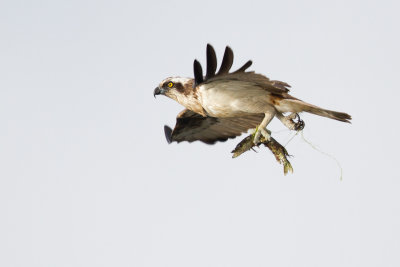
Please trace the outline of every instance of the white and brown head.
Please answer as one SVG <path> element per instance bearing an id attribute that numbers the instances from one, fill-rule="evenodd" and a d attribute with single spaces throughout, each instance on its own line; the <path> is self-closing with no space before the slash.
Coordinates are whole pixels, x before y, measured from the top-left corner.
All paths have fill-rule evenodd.
<path id="1" fill-rule="evenodd" d="M 190 78 L 174 77 L 170 77 L 165 79 L 160 83 L 158 87 L 155 88 L 153 92 L 154 96 L 159 95 L 164 95 L 176 101 L 182 105 L 186 108 L 200 114 L 205 115 L 204 110 L 200 103 L 197 95 L 196 88 L 193 88 L 194 83 L 194 79 Z"/>
<path id="2" fill-rule="evenodd" d="M 179 102 L 178 99 L 183 95 L 187 95 L 192 93 L 193 89 L 193 79 L 189 78 L 175 77 L 168 77 L 161 82 L 158 87 L 155 88 L 153 92 L 154 96 L 159 95 L 164 95 Z"/>

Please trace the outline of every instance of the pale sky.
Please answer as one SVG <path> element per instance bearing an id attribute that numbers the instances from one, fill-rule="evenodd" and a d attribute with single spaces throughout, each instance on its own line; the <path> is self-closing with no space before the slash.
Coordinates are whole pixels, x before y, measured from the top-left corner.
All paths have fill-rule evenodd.
<path id="1" fill-rule="evenodd" d="M 0 266 L 169 266 L 173 267 L 202 266 L 350 266 L 400 266 L 400 178 L 397 160 L 399 156 L 398 76 L 400 72 L 399 3 L 392 1 L 146 1 L 3 1 L 0 7 Z M 291 85 L 293 96 L 322 107 L 349 113 L 354 118 L 351 125 L 308 114 L 301 115 L 306 124 L 303 135 L 321 150 L 334 156 L 343 168 L 343 181 L 336 161 L 314 150 L 297 135 L 287 146 L 295 174 L 284 176 L 281 168 L 266 147 L 232 160 L 230 152 L 243 137 L 210 146 L 198 142 L 168 145 L 164 138 L 163 124 L 174 125 L 176 114 L 184 108 L 167 97 L 153 98 L 153 90 L 163 78 L 176 75 L 192 77 L 192 61 L 196 58 L 205 65 L 206 43 L 214 45 L 220 61 L 226 44 L 235 52 L 234 69 L 251 59 L 254 63 L 250 69 Z M 269 127 L 277 140 L 284 144 L 294 135 L 275 119 Z"/>

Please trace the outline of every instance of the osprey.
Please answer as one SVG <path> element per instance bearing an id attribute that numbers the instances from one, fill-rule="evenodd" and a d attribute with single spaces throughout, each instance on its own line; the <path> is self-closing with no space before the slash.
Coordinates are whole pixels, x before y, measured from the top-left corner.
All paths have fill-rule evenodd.
<path id="1" fill-rule="evenodd" d="M 262 134 L 269 141 L 270 133 L 266 127 L 275 116 L 288 128 L 292 130 L 301 130 L 305 125 L 300 119 L 297 113 L 306 112 L 344 122 L 350 122 L 351 116 L 345 113 L 328 110 L 305 102 L 290 95 L 289 91 L 290 85 L 284 82 L 272 80 L 263 75 L 250 71 L 246 71 L 252 64 L 251 60 L 247 61 L 244 65 L 234 72 L 229 72 L 233 63 L 233 53 L 230 47 L 226 47 L 221 65 L 217 73 L 217 60 L 214 48 L 209 43 L 206 50 L 207 58 L 206 74 L 204 77 L 201 64 L 194 59 L 194 78 L 170 77 L 163 80 L 154 90 L 153 95 L 165 95 L 187 108 L 178 114 L 174 129 L 164 126 L 165 135 L 168 142 L 194 141 L 199 140 L 208 144 L 213 144 L 218 141 L 225 141 L 240 135 L 250 129 L 255 129 L 253 143 L 258 144 Z M 284 113 L 291 113 L 285 117 Z M 297 116 L 298 120 L 294 121 Z"/>

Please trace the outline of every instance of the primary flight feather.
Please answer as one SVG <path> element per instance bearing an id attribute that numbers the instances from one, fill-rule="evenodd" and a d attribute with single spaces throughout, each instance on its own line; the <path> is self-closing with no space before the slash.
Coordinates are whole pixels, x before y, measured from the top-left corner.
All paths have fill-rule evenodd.
<path id="1" fill-rule="evenodd" d="M 217 73 L 217 60 L 214 48 L 209 43 L 206 50 L 207 56 L 207 67 L 205 77 L 201 65 L 196 59 L 193 64 L 194 78 L 170 77 L 163 80 L 153 92 L 154 96 L 159 95 L 164 95 L 178 102 L 187 109 L 178 114 L 176 124 L 173 130 L 167 126 L 164 127 L 166 137 L 168 142 L 194 141 L 199 140 L 208 144 L 212 144 L 218 141 L 225 141 L 229 138 L 234 138 L 251 129 L 256 129 L 253 142 L 258 145 L 261 134 L 269 141 L 270 135 L 266 127 L 275 116 L 287 127 L 292 130 L 297 130 L 305 125 L 300 121 L 295 123 L 294 118 L 301 112 L 307 112 L 344 122 L 350 122 L 351 116 L 345 113 L 328 110 L 305 102 L 290 95 L 289 90 L 290 86 L 284 82 L 272 80 L 261 74 L 257 74 L 252 71 L 245 71 L 251 66 L 252 61 L 247 62 L 235 72 L 229 72 L 233 63 L 233 53 L 230 47 L 226 47 L 221 65 Z M 287 116 L 283 114 L 288 112 L 292 113 Z"/>

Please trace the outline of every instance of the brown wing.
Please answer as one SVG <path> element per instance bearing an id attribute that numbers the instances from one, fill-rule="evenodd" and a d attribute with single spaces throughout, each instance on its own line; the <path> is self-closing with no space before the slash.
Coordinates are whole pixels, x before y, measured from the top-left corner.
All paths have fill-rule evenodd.
<path id="1" fill-rule="evenodd" d="M 230 138 L 235 138 L 248 130 L 255 127 L 260 124 L 265 114 L 255 114 L 243 117 L 227 118 L 204 117 L 192 111 L 186 109 L 177 115 L 176 125 L 173 130 L 169 126 L 164 126 L 165 135 L 168 143 L 175 142 L 173 141 L 180 142 L 185 141 L 192 142 L 198 140 L 208 144 L 213 144 L 218 141 L 225 141 Z"/>
<path id="2" fill-rule="evenodd" d="M 207 76 L 203 77 L 203 71 L 200 63 L 196 59 L 194 62 L 194 87 L 204 83 L 210 83 L 214 81 L 227 80 L 237 80 L 251 82 L 274 94 L 282 95 L 289 92 L 290 85 L 284 82 L 273 80 L 271 80 L 267 77 L 263 75 L 252 72 L 245 72 L 252 64 L 251 60 L 247 61 L 244 65 L 234 72 L 229 73 L 232 66 L 234 57 L 233 52 L 231 48 L 227 46 L 225 50 L 221 66 L 217 74 L 216 72 L 217 66 L 217 60 L 215 51 L 213 47 L 208 43 L 206 52 L 207 54 L 207 70 L 206 75 Z"/>

